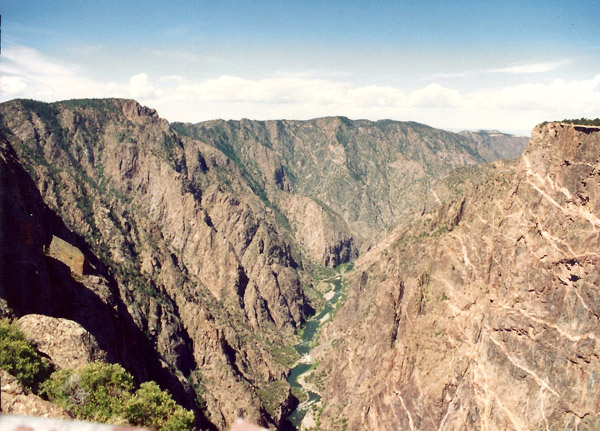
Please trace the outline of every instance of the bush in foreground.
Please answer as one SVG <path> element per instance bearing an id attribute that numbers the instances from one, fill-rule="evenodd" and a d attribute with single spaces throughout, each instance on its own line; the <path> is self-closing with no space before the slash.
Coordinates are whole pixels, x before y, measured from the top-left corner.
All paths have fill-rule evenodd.
<path id="1" fill-rule="evenodd" d="M 127 421 L 132 424 L 149 427 L 159 430 L 168 431 L 175 431 L 189 429 L 194 425 L 194 418 L 193 413 L 178 406 L 167 392 L 161 390 L 155 382 L 144 382 L 132 397 L 128 398 L 124 406 L 124 415 Z"/>
<path id="2" fill-rule="evenodd" d="M 40 384 L 49 377 L 52 370 L 51 364 L 47 359 L 42 357 L 26 339 L 25 336 L 18 326 L 7 319 L 0 319 L 0 368 L 15 376 L 22 385 L 29 390 L 37 392 Z"/>
<path id="3" fill-rule="evenodd" d="M 117 364 L 108 364 L 96 362 L 88 364 L 77 371 L 61 370 L 54 373 L 50 379 L 43 384 L 43 391 L 46 396 L 78 419 L 151 427 L 159 431 L 180 431 L 192 429 L 194 425 L 194 417 L 193 413 L 176 404 L 169 393 L 161 390 L 155 382 L 145 382 L 134 392 L 133 377 Z"/>
<path id="4" fill-rule="evenodd" d="M 79 419 L 101 422 L 120 422 L 123 399 L 129 397 L 134 388 L 132 376 L 125 371 L 120 365 L 95 362 L 87 365 L 76 371 L 66 369 L 60 370 L 52 374 L 51 378 L 42 385 L 43 392 L 53 402 L 57 404 L 74 416 Z"/>

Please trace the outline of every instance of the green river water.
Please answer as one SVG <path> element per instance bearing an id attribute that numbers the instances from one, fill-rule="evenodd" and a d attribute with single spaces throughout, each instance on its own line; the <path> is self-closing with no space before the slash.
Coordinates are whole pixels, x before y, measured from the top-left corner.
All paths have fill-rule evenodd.
<path id="1" fill-rule="evenodd" d="M 317 335 L 322 324 L 321 319 L 334 310 L 342 292 L 342 275 L 340 274 L 326 281 L 331 284 L 334 294 L 330 300 L 328 300 L 324 308 L 317 314 L 308 319 L 304 327 L 302 342 L 294 346 L 296 350 L 302 357 L 292 369 L 288 378 L 288 382 L 292 387 L 301 389 L 308 395 L 308 399 L 302 402 L 292 413 L 287 419 L 291 422 L 294 427 L 298 428 L 312 405 L 320 401 L 320 395 L 304 388 L 298 381 L 299 377 L 309 371 L 314 363 L 310 355 L 312 343 L 314 349 L 314 340 Z"/>

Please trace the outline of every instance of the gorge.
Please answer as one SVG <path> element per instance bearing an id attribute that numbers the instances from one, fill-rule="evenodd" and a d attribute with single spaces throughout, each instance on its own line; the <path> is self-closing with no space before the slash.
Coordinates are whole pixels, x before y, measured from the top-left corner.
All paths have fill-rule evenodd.
<path id="1" fill-rule="evenodd" d="M 412 122 L 352 120 L 339 116 L 305 121 L 212 121 L 194 124 L 170 123 L 131 99 L 87 99 L 52 103 L 16 100 L 0 104 L 1 193 L 0 317 L 16 317 L 57 337 L 55 318 L 74 322 L 96 342 L 92 358 L 122 365 L 138 381 L 155 380 L 185 407 L 194 411 L 198 429 L 226 429 L 239 415 L 267 428 L 368 429 L 597 429 L 598 345 L 597 255 L 599 218 L 597 204 L 600 128 L 553 122 L 536 127 L 524 155 L 527 139 L 495 132 L 447 132 Z M 43 341 L 31 331 L 27 335 L 41 347 Z M 58 365 L 58 351 L 46 354 Z"/>

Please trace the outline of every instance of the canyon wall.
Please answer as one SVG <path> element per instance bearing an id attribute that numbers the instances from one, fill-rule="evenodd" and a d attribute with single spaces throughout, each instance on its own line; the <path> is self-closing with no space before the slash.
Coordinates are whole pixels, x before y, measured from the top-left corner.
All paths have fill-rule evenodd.
<path id="1" fill-rule="evenodd" d="M 132 101 L 106 100 L 66 102 L 52 105 L 28 101 L 2 103 L 2 279 L 0 295 L 17 316 L 35 313 L 74 320 L 94 335 L 111 360 L 121 363 L 141 381 L 153 378 L 172 391 L 187 408 L 196 408 L 200 425 L 224 428 L 241 413 L 263 425 L 278 425 L 295 401 L 285 380 L 287 369 L 275 360 L 272 346 L 283 346 L 313 308 L 303 292 L 308 277 L 271 211 L 252 192 L 233 163 L 215 148 L 178 136 L 155 112 Z M 84 254 L 87 270 L 73 272 L 55 252 L 56 237 Z"/>
<path id="2" fill-rule="evenodd" d="M 600 376 L 600 295 L 598 289 L 600 206 L 600 128 L 551 123 L 536 126 L 524 155 L 515 163 L 496 163 L 483 181 L 471 186 L 421 217 L 398 226 L 384 241 L 357 261 L 350 291 L 335 320 L 323 331 L 324 346 L 329 346 L 317 371 L 327 378 L 320 429 L 491 430 L 592 430 L 600 428 L 598 380 Z"/>

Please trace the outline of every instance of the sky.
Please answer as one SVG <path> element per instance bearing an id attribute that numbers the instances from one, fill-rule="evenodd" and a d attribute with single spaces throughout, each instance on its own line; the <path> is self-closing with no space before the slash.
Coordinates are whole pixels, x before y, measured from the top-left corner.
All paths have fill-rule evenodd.
<path id="1" fill-rule="evenodd" d="M 448 130 L 496 129 L 526 136 L 539 121 L 600 116 L 600 2 L 595 0 L 445 1 L 269 0 L 238 1 L 228 0 L 197 1 L 109 0 L 0 0 L 2 18 L 0 68 L 0 102 L 17 98 L 29 98 L 48 102 L 76 98 L 121 97 L 134 99 L 157 110 L 160 116 L 172 121 L 197 122 L 212 119 L 307 119 L 340 114 L 355 119 L 416 121 Z"/>

